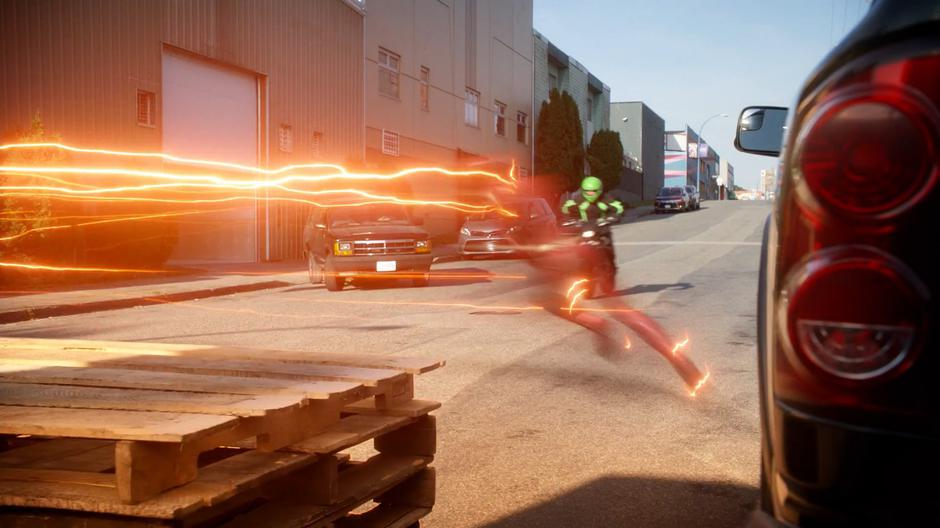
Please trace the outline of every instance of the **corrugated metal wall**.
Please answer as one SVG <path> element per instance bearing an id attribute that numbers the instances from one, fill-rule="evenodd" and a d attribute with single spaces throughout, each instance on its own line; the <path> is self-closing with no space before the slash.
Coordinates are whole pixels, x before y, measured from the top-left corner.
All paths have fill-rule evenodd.
<path id="1" fill-rule="evenodd" d="M 262 109 L 267 124 L 261 139 L 261 158 L 271 167 L 314 161 L 313 133 L 321 133 L 319 160 L 342 162 L 360 157 L 364 147 L 362 90 L 363 16 L 339 0 L 281 0 L 274 2 L 243 0 L 3 0 L 0 11 L 0 135 L 28 126 L 33 113 L 40 112 L 47 130 L 61 135 L 64 141 L 75 145 L 156 151 L 161 149 L 160 98 L 162 49 L 166 44 L 261 74 L 267 100 Z M 272 246 L 267 254 L 274 260 L 300 257 L 302 223 L 306 214 L 302 207 L 279 205 L 259 218 L 271 217 Z M 136 93 L 139 88 L 158 93 L 156 129 L 136 125 Z M 293 127 L 293 152 L 279 151 L 276 132 L 281 123 Z"/>

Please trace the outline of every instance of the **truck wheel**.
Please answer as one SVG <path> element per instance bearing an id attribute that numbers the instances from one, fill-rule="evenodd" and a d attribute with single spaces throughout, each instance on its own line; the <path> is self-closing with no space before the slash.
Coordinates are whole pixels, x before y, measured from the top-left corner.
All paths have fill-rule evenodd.
<path id="1" fill-rule="evenodd" d="M 315 285 L 323 283 L 324 279 L 323 266 L 317 262 L 313 253 L 307 252 L 308 268 L 308 274 L 310 282 Z"/>
<path id="2" fill-rule="evenodd" d="M 345 279 L 337 275 L 335 270 L 331 266 L 327 265 L 325 268 L 324 279 L 324 283 L 327 290 L 332 291 L 341 291 L 345 285 Z"/>
<path id="3" fill-rule="evenodd" d="M 412 279 L 412 287 L 424 287 L 428 286 L 429 282 L 429 271 L 423 272 L 421 277 L 416 278 Z"/>

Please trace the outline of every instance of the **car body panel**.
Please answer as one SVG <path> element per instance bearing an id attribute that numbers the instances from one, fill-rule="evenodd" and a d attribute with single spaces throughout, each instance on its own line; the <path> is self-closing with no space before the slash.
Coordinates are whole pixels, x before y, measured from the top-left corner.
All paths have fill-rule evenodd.
<path id="1" fill-rule="evenodd" d="M 463 224 L 458 241 L 458 247 L 461 254 L 467 256 L 508 255 L 519 253 L 522 246 L 546 242 L 554 238 L 556 231 L 556 216 L 543 198 L 521 198 L 505 206 L 518 215 L 517 217 L 479 218 L 468 217 Z"/>
<path id="2" fill-rule="evenodd" d="M 863 391 L 818 383 L 821 393 L 829 395 L 814 404 L 780 396 L 781 378 L 778 373 L 789 368 L 783 341 L 775 326 L 785 278 L 800 257 L 832 245 L 861 244 L 879 248 L 904 262 L 926 285 L 929 297 L 936 298 L 940 265 L 933 251 L 924 251 L 924 229 L 937 224 L 936 213 L 940 208 L 936 190 L 913 210 L 891 225 L 890 235 L 823 213 L 809 220 L 796 194 L 799 184 L 792 166 L 793 148 L 806 118 L 834 85 L 879 65 L 919 56 L 940 54 L 940 2 L 877 0 L 861 23 L 823 60 L 804 85 L 790 115 L 779 161 L 780 186 L 775 205 L 764 234 L 758 301 L 758 363 L 761 421 L 762 468 L 765 512 L 791 525 L 923 525 L 923 519 L 937 519 L 935 486 L 928 485 L 940 471 L 940 419 L 933 387 L 938 373 L 937 336 L 933 330 L 922 336 L 923 346 L 917 365 L 900 378 Z M 930 308 L 928 329 L 936 327 L 936 308 Z M 939 93 L 932 93 L 934 108 L 940 107 Z"/>

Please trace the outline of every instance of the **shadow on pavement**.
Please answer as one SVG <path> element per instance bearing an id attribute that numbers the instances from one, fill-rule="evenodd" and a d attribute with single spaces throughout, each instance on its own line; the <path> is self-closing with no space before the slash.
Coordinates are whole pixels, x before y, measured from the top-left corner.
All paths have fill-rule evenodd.
<path id="1" fill-rule="evenodd" d="M 689 289 L 695 287 L 691 283 L 685 282 L 680 283 L 666 284 L 641 284 L 628 288 L 615 291 L 604 297 L 616 297 L 647 293 L 653 293 L 668 290 L 677 291 Z"/>
<path id="2" fill-rule="evenodd" d="M 633 476 L 606 476 L 590 482 L 553 499 L 515 513 L 486 525 L 486 528 L 538 527 L 542 528 L 567 527 L 667 527 L 726 528 L 743 526 L 758 500 L 759 492 L 754 488 L 731 483 L 695 481 Z"/>

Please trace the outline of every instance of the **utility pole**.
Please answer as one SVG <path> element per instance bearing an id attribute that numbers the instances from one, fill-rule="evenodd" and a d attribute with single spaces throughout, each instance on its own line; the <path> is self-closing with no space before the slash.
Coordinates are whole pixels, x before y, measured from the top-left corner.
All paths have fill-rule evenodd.
<path id="1" fill-rule="evenodd" d="M 717 117 L 721 117 L 724 118 L 729 116 L 725 113 L 719 113 L 707 118 L 700 127 L 698 133 L 698 140 L 696 144 L 696 188 L 699 193 L 701 201 L 702 194 L 700 184 L 700 166 L 701 164 L 700 159 L 701 150 L 700 145 L 704 142 L 702 133 L 704 128 L 709 121 Z"/>

